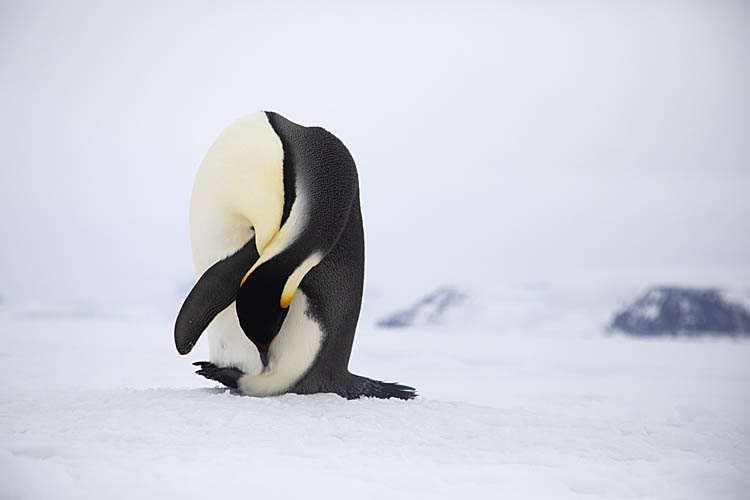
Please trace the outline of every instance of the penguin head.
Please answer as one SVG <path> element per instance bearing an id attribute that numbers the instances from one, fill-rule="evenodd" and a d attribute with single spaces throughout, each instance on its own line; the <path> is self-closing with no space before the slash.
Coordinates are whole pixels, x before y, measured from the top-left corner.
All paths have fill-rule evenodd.
<path id="1" fill-rule="evenodd" d="M 240 285 L 236 300 L 236 309 L 240 325 L 248 339 L 254 343 L 259 353 L 264 366 L 268 365 L 270 347 L 280 330 L 297 289 L 307 273 L 321 261 L 322 256 L 317 251 L 307 255 L 298 244 L 292 244 L 287 249 L 265 261 L 261 259 L 247 272 Z"/>
<path id="2" fill-rule="evenodd" d="M 236 310 L 240 325 L 248 339 L 252 341 L 258 350 L 263 366 L 267 366 L 270 347 L 280 330 L 287 313 L 288 309 L 281 306 L 281 296 L 284 284 L 281 280 L 280 262 L 278 258 L 274 258 L 253 270 L 243 281 L 238 292 L 236 300 Z"/>
<path id="3" fill-rule="evenodd" d="M 243 281 L 237 294 L 235 305 L 242 330 L 258 350 L 263 366 L 268 366 L 268 356 L 271 345 L 278 334 L 286 317 L 287 309 L 281 306 L 281 295 L 284 285 L 280 280 L 279 259 L 272 259 L 257 268 Z"/>

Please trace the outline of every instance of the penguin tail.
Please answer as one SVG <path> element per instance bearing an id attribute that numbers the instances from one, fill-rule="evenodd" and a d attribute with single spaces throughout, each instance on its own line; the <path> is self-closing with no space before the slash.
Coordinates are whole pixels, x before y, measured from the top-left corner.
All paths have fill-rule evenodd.
<path id="1" fill-rule="evenodd" d="M 379 381 L 356 375 L 351 375 L 351 380 L 348 390 L 342 395 L 348 399 L 357 399 L 363 397 L 368 397 L 382 399 L 396 398 L 397 399 L 407 400 L 414 399 L 417 395 L 415 388 L 408 386 L 395 383 Z"/>

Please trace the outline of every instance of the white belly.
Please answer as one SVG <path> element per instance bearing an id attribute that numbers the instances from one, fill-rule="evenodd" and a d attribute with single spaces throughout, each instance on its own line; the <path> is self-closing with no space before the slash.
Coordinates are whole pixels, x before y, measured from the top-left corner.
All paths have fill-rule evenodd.
<path id="1" fill-rule="evenodd" d="M 234 301 L 230 306 L 216 316 L 205 332 L 209 346 L 209 360 L 217 366 L 232 366 L 238 368 L 246 373 L 259 373 L 263 367 L 256 347 L 245 335 L 239 324 Z"/>
<path id="2" fill-rule="evenodd" d="M 283 148 L 280 140 L 271 127 L 264 113 L 258 112 L 239 119 L 222 132 L 208 151 L 197 173 L 191 198 L 190 211 L 190 227 L 194 262 L 199 275 L 216 262 L 230 255 L 243 246 L 254 233 L 249 229 L 254 226 L 257 250 L 260 254 L 279 231 L 284 201 L 283 180 Z"/>
<path id="3" fill-rule="evenodd" d="M 234 303 L 217 316 L 207 330 L 210 355 L 210 361 L 218 366 L 235 366 L 247 374 L 239 379 L 239 388 L 245 394 L 257 396 L 266 396 L 284 393 L 307 372 L 317 356 L 323 341 L 323 333 L 316 322 L 307 316 L 308 299 L 302 291 L 298 291 L 293 298 L 286 318 L 270 349 L 268 366 L 264 369 L 255 345 L 246 337 L 239 324 L 236 313 Z"/>

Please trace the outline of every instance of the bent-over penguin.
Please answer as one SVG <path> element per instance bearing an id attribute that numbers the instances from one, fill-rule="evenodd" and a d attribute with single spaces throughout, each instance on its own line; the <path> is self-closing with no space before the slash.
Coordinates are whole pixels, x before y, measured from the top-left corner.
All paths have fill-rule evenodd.
<path id="1" fill-rule="evenodd" d="M 412 399 L 416 391 L 408 386 L 378 381 L 349 373 L 348 365 L 361 305 L 364 275 L 364 241 L 357 172 L 354 160 L 342 142 L 324 128 L 300 126 L 273 112 L 257 112 L 239 119 L 222 132 L 207 153 L 197 173 L 190 204 L 190 228 L 195 267 L 200 278 L 187 297 L 176 319 L 174 335 L 178 353 L 187 354 L 207 328 L 210 362 L 197 362 L 197 373 L 251 396 L 269 396 L 290 392 L 304 394 L 327 392 L 350 398 L 366 397 Z"/>

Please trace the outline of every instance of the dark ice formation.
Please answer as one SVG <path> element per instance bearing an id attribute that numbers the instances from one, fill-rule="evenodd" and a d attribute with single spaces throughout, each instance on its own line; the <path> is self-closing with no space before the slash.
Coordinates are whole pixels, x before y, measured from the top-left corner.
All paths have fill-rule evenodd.
<path id="1" fill-rule="evenodd" d="M 610 327 L 630 334 L 644 336 L 673 335 L 703 335 L 708 334 L 728 336 L 750 336 L 750 312 L 740 304 L 727 301 L 719 290 L 670 287 L 656 287 L 650 289 L 614 317 Z"/>

